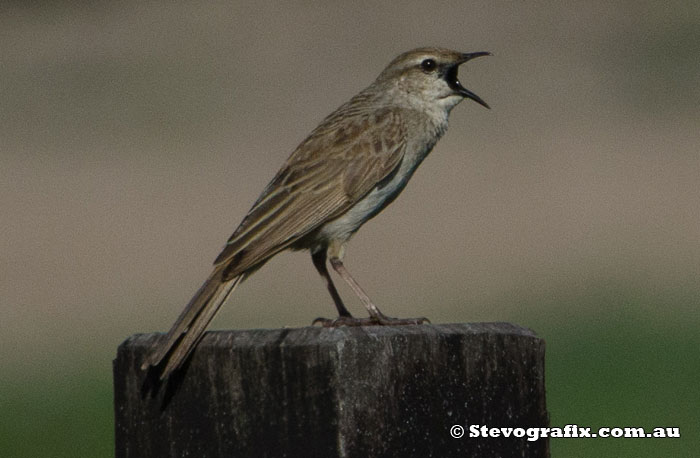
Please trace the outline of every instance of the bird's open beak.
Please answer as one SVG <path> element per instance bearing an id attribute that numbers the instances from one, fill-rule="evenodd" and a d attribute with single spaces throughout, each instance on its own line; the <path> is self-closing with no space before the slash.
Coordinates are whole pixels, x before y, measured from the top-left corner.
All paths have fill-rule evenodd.
<path id="1" fill-rule="evenodd" d="M 487 108 L 490 108 L 488 104 L 478 96 L 462 86 L 457 77 L 459 65 L 477 57 L 491 55 L 491 52 L 476 52 L 472 53 L 468 53 L 462 54 L 461 58 L 452 66 L 446 72 L 445 79 L 452 90 L 466 98 L 470 98 L 481 105 Z"/>

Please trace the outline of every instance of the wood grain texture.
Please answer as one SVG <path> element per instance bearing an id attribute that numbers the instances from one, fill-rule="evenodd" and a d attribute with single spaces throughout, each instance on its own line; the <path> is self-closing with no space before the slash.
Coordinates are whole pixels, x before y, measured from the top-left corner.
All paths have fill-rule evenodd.
<path id="1" fill-rule="evenodd" d="M 519 427 L 548 426 L 544 380 L 544 342 L 530 330 L 507 323 L 458 324 L 324 329 L 316 327 L 289 329 L 208 332 L 183 368 L 162 386 L 140 369 L 141 361 L 161 334 L 133 335 L 121 345 L 114 363 L 116 458 L 197 456 L 202 457 L 369 457 L 429 456 L 444 457 L 549 457 L 549 445 L 547 439 L 531 442 L 523 438 L 469 438 L 453 439 L 448 432 L 452 425 L 486 425 L 490 427 Z"/>

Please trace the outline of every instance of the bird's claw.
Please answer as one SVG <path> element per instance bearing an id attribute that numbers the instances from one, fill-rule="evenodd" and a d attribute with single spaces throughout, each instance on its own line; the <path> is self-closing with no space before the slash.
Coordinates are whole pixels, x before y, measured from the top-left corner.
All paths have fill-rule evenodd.
<path id="1" fill-rule="evenodd" d="M 425 317 L 411 318 L 393 318 L 385 316 L 381 316 L 376 319 L 378 325 L 418 325 L 426 323 L 430 323 L 429 319 Z"/>
<path id="2" fill-rule="evenodd" d="M 360 318 L 340 316 L 334 319 L 330 319 L 321 317 L 315 319 L 312 323 L 312 325 L 320 324 L 323 327 L 332 328 L 330 327 L 353 326 L 359 326 L 378 325 L 379 323 L 372 318 Z"/>
<path id="3" fill-rule="evenodd" d="M 409 325 L 418 325 L 431 322 L 426 317 L 412 318 L 393 318 L 382 315 L 376 317 L 358 318 L 341 316 L 334 319 L 331 319 L 320 317 L 313 320 L 312 325 L 320 324 L 323 327 L 329 328 L 345 326 L 386 326 Z"/>

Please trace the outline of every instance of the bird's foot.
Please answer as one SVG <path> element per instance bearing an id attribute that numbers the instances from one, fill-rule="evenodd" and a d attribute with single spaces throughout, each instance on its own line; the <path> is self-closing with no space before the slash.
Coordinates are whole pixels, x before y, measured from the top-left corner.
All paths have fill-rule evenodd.
<path id="1" fill-rule="evenodd" d="M 378 325 L 379 323 L 372 318 L 359 318 L 343 316 L 340 316 L 334 319 L 331 319 L 320 317 L 313 320 L 312 325 L 320 324 L 323 327 L 332 328 L 330 327 L 353 326 L 361 326 Z"/>
<path id="2" fill-rule="evenodd" d="M 381 316 L 370 318 L 373 320 L 379 325 L 395 326 L 400 325 L 418 325 L 426 323 L 431 323 L 429 319 L 425 317 L 411 318 L 394 318 L 383 315 L 379 315 Z"/>
<path id="3" fill-rule="evenodd" d="M 312 325 L 320 324 L 323 327 L 332 328 L 330 327 L 353 326 L 378 326 L 383 325 L 387 326 L 402 325 L 417 325 L 431 322 L 426 317 L 414 318 L 393 318 L 382 315 L 376 317 L 358 318 L 352 317 L 340 316 L 334 319 L 323 318 L 321 317 L 315 319 L 312 323 Z"/>

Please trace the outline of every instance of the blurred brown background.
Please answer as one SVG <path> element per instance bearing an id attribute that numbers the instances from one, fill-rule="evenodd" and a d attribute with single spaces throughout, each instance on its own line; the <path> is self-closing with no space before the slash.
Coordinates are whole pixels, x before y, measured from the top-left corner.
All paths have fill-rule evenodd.
<path id="1" fill-rule="evenodd" d="M 4 3 L 0 10 L 0 363 L 4 401 L 23 429 L 3 431 L 15 438 L 72 408 L 70 396 L 86 377 L 100 407 L 79 417 L 94 418 L 102 449 L 111 451 L 110 364 L 118 343 L 134 332 L 166 331 L 207 273 L 219 249 L 289 153 L 323 117 L 372 81 L 396 54 L 417 46 L 434 45 L 465 51 L 490 51 L 495 55 L 468 63 L 460 70 L 460 81 L 492 105 L 489 111 L 467 100 L 452 112 L 450 129 L 398 200 L 359 232 L 350 244 L 345 264 L 388 315 L 430 317 L 433 322 L 509 320 L 534 328 L 548 341 L 548 359 L 577 344 L 557 345 L 557 329 L 575 333 L 581 323 L 618 333 L 609 323 L 622 323 L 632 336 L 642 329 L 665 347 L 664 337 L 679 332 L 694 336 L 700 331 L 700 4 L 691 1 L 463 2 L 342 3 L 338 2 L 126 2 Z M 305 326 L 316 316 L 334 314 L 332 304 L 306 253 L 289 253 L 276 257 L 240 288 L 214 322 L 213 328 Z M 684 340 L 682 369 L 698 370 L 696 348 Z M 549 403 L 555 426 L 578 419 L 560 416 L 556 400 Z M 605 357 L 613 342 L 594 347 L 583 358 Z M 339 285 L 352 311 L 365 313 L 350 291 Z M 43 392 L 45 382 L 64 388 L 57 394 L 68 406 Z M 548 375 L 550 393 L 568 382 Z M 597 337 L 581 334 L 589 349 Z M 19 456 L 26 444 L 8 448 Z"/>

